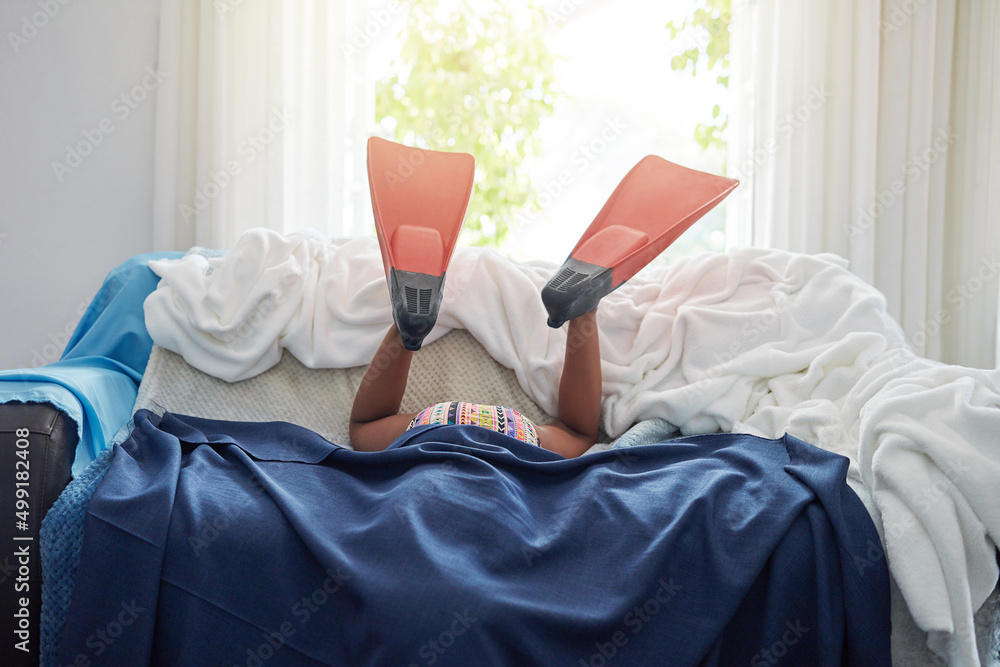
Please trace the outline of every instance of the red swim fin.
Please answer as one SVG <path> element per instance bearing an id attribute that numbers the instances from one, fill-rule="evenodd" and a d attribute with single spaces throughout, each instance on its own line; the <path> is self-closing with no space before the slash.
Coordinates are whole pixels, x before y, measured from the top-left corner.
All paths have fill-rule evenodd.
<path id="1" fill-rule="evenodd" d="M 394 319 L 407 349 L 417 350 L 437 319 L 441 301 L 445 272 L 461 230 L 472 191 L 474 175 L 474 158 L 470 154 L 427 150 L 406 146 L 372 136 L 368 142 L 368 174 L 376 228 L 392 302 Z"/>
<path id="2" fill-rule="evenodd" d="M 657 256 L 695 222 L 718 204 L 739 184 L 737 180 L 718 176 L 679 166 L 651 154 L 642 159 L 621 181 L 562 266 L 542 290 L 542 298 L 549 315 L 549 325 L 557 328 L 565 322 L 594 308 L 602 298 L 625 282 Z"/>

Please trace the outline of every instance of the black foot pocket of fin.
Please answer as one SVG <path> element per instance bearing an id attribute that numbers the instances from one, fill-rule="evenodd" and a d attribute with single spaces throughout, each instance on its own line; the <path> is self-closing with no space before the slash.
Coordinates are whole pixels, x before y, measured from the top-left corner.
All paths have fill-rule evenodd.
<path id="1" fill-rule="evenodd" d="M 593 309 L 604 296 L 613 291 L 611 269 L 580 261 L 570 256 L 541 291 L 542 300 L 549 314 L 548 325 L 557 329 L 565 322 Z"/>
<path id="2" fill-rule="evenodd" d="M 443 293 L 444 275 L 438 276 L 392 269 L 390 273 L 390 294 L 393 310 L 393 319 L 401 335 L 405 349 L 413 351 L 419 350 L 423 340 L 432 330 L 438 315 Z"/>

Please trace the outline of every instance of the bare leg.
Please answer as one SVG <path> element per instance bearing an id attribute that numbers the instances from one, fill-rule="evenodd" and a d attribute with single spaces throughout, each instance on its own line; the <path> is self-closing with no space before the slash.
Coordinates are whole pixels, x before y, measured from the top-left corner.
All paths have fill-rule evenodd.
<path id="1" fill-rule="evenodd" d="M 579 456 L 597 442 L 602 395 L 602 381 L 596 309 L 569 321 L 563 371 L 560 381 L 558 402 L 559 418 L 554 424 L 537 426 L 541 446 L 569 458 Z M 415 413 L 397 414 L 406 386 L 413 352 L 404 349 L 400 335 L 394 324 L 386 334 L 366 372 L 356 395 L 351 415 L 350 436 L 353 447 L 359 451 L 381 451 L 406 430 Z"/>
<path id="2" fill-rule="evenodd" d="M 382 451 L 404 432 L 415 414 L 399 414 L 399 409 L 407 384 L 409 369 L 414 352 L 405 349 L 399 332 L 393 323 L 383 339 L 366 371 L 354 400 L 350 421 L 350 437 L 352 445 L 357 451 Z"/>
<path id="3" fill-rule="evenodd" d="M 598 437 L 602 396 L 602 379 L 599 340 L 595 309 L 569 321 L 563 371 L 560 381 L 558 402 L 559 420 L 551 425 L 538 427 L 539 437 L 541 445 L 568 458 L 579 456 L 596 443 Z"/>

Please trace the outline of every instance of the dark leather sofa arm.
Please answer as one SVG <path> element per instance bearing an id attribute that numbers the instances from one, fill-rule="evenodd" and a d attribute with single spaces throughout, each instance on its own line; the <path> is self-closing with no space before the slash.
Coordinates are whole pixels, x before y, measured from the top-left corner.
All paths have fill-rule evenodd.
<path id="1" fill-rule="evenodd" d="M 47 403 L 0 403 L 0 665 L 37 665 L 39 657 L 39 623 L 41 603 L 41 570 L 39 554 L 39 531 L 42 519 L 71 478 L 71 469 L 78 440 L 77 425 L 61 411 Z"/>

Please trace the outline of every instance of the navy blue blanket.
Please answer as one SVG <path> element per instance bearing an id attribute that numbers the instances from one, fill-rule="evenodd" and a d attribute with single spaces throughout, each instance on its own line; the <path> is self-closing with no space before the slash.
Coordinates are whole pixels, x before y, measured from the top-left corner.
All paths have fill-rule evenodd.
<path id="1" fill-rule="evenodd" d="M 80 572 L 57 664 L 268 665 L 731 665 L 889 665 L 889 578 L 874 526 L 860 501 L 844 482 L 847 460 L 789 437 L 771 441 L 744 435 L 701 436 L 569 459 L 478 427 L 429 425 L 408 432 L 383 453 L 359 453 L 335 446 L 310 431 L 284 423 L 223 422 L 139 411 L 131 439 L 116 448 L 110 468 L 89 504 Z"/>

